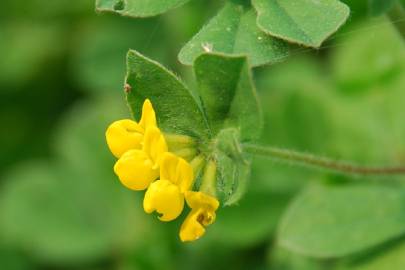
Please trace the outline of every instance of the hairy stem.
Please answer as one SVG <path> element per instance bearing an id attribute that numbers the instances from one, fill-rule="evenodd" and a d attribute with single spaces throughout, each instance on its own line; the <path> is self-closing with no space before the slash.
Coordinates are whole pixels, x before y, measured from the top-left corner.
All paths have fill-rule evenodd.
<path id="1" fill-rule="evenodd" d="M 250 144 L 242 144 L 243 152 L 275 159 L 282 161 L 290 162 L 309 166 L 328 170 L 344 174 L 368 176 L 381 175 L 405 175 L 405 166 L 361 166 L 345 161 L 338 161 L 328 158 L 315 156 L 315 155 L 290 150 L 273 147 L 266 147 Z"/>

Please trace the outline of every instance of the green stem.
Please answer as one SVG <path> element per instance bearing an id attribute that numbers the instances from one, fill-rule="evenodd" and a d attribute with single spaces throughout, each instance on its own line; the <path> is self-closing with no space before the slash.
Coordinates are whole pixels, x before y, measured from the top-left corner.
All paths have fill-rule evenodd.
<path id="1" fill-rule="evenodd" d="M 328 158 L 315 156 L 315 155 L 290 150 L 273 147 L 266 147 L 250 144 L 242 144 L 243 152 L 275 159 L 282 161 L 291 162 L 299 164 L 332 171 L 344 174 L 360 175 L 364 176 L 383 175 L 405 175 L 405 166 L 397 166 L 399 167 L 391 166 L 372 167 L 366 166 L 356 165 L 346 161 L 338 161 Z"/>
<path id="2" fill-rule="evenodd" d="M 402 36 L 405 40 L 405 11 L 403 7 L 400 2 L 397 2 L 387 13 L 387 14 L 392 23 L 396 28 L 398 31 Z"/>

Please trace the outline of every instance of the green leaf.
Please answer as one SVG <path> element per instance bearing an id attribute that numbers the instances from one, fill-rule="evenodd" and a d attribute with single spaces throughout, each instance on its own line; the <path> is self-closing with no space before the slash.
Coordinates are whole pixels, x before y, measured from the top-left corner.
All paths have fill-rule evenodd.
<path id="1" fill-rule="evenodd" d="M 172 73 L 158 63 L 147 58 L 135 51 L 129 50 L 127 57 L 127 73 L 126 84 L 131 88 L 127 93 L 127 100 L 133 115 L 136 120 L 140 119 L 142 104 L 146 98 L 150 99 L 154 107 L 158 119 L 159 125 L 165 132 L 181 133 L 202 138 L 206 138 L 209 133 L 208 127 L 202 111 L 196 100 L 191 93 L 181 81 Z"/>
<path id="2" fill-rule="evenodd" d="M 346 267 L 342 267 L 343 270 L 402 270 L 405 264 L 405 244 L 403 240 L 395 245 L 385 248 L 381 251 L 377 253 L 373 253 L 364 260 L 361 260 L 355 263 L 351 264 Z"/>
<path id="3" fill-rule="evenodd" d="M 333 269 L 329 263 L 327 268 L 323 266 L 322 261 L 313 259 L 313 258 L 303 256 L 299 254 L 290 252 L 290 251 L 284 249 L 276 245 L 271 247 L 269 251 L 270 263 L 271 269 L 282 270 L 324 270 L 328 269 L 329 270 Z"/>
<path id="4" fill-rule="evenodd" d="M 91 103 L 81 103 L 73 109 L 60 126 L 56 141 L 58 154 L 53 162 L 35 162 L 19 165 L 5 177 L 0 194 L 0 233 L 2 238 L 15 245 L 24 246 L 29 253 L 44 261 L 69 263 L 88 262 L 107 256 L 114 250 L 119 252 L 141 241 L 139 237 L 150 230 L 144 220 L 140 205 L 135 199 L 132 192 L 122 187 L 112 170 L 113 158 L 105 143 L 104 132 L 110 122 L 115 118 L 123 115 L 119 110 L 123 106 L 117 104 L 117 97 L 111 97 Z"/>
<path id="5" fill-rule="evenodd" d="M 262 30 L 271 35 L 291 42 L 315 48 L 319 48 L 325 39 L 338 30 L 341 25 L 345 22 L 348 17 L 350 12 L 348 7 L 344 4 L 336 0 L 320 0 L 316 1 L 310 0 L 282 1 L 278 0 L 251 0 L 258 14 L 257 23 Z"/>
<path id="6" fill-rule="evenodd" d="M 288 48 L 286 43 L 267 35 L 258 28 L 256 24 L 256 16 L 255 12 L 250 6 L 246 6 L 230 1 L 225 6 L 222 10 L 183 47 L 179 54 L 179 60 L 184 64 L 191 65 L 196 58 L 203 53 L 208 51 L 240 55 L 247 55 L 252 66 L 257 66 L 269 63 L 277 62 L 285 58 L 288 54 Z"/>
<path id="7" fill-rule="evenodd" d="M 259 108 L 256 91 L 253 84 L 250 71 L 245 57 L 228 56 L 217 54 L 203 54 L 195 60 L 194 67 L 198 88 L 198 93 L 200 94 L 205 112 L 211 127 L 213 134 L 217 134 L 220 129 L 231 127 L 237 127 L 240 131 L 240 140 L 247 141 L 256 139 L 261 135 L 262 119 L 261 112 Z"/>
<path id="8" fill-rule="evenodd" d="M 397 1 L 398 0 L 369 0 L 369 5 L 370 13 L 374 16 L 378 16 L 383 14 L 391 9 Z"/>
<path id="9" fill-rule="evenodd" d="M 292 251 L 311 256 L 324 258 L 335 257 L 340 257 L 372 247 L 404 234 L 405 230 L 404 224 L 405 220 L 404 208 L 405 192 L 397 187 L 366 185 L 360 186 L 353 185 L 340 187 L 319 187 L 310 189 L 302 193 L 290 206 L 284 215 L 279 228 L 278 239 L 280 245 Z"/>
<path id="10" fill-rule="evenodd" d="M 2 237 L 11 243 L 25 246 L 31 253 L 43 260 L 55 262 L 69 262 L 88 261 L 100 258 L 109 253 L 112 246 L 119 249 L 123 247 L 129 242 L 133 242 L 135 235 L 132 228 L 135 221 L 135 214 L 140 212 L 134 207 L 135 203 L 124 190 L 112 187 L 113 179 L 107 177 L 103 178 L 83 179 L 83 172 L 70 170 L 61 164 L 42 162 L 18 166 L 15 171 L 6 178 L 7 183 L 2 190 L 1 194 L 0 217 L 0 225 Z M 88 194 L 92 194 L 90 199 Z"/>
<path id="11" fill-rule="evenodd" d="M 391 24 L 388 19 L 383 17 L 357 25 L 351 28 L 349 32 L 356 32 L 356 35 L 343 35 L 338 42 L 343 45 L 337 47 L 332 53 L 332 69 L 334 76 L 342 90 L 355 93 L 360 92 L 381 86 L 385 87 L 389 84 L 396 78 L 401 76 L 405 66 L 405 48 L 403 40 L 396 30 Z M 373 28 L 372 32 L 368 31 L 360 31 L 367 28 Z"/>
<path id="12" fill-rule="evenodd" d="M 250 174 L 250 161 L 246 160 L 242 155 L 241 149 L 238 148 L 240 141 L 251 141 L 256 139 L 261 135 L 262 120 L 262 116 L 259 108 L 255 89 L 251 80 L 251 75 L 245 57 L 235 57 L 212 54 L 203 54 L 197 58 L 194 64 L 194 69 L 197 81 L 198 88 L 202 101 L 203 107 L 213 134 L 218 134 L 215 139 L 216 143 L 214 154 L 217 164 L 219 173 L 217 180 L 219 194 L 225 205 L 231 205 L 236 203 L 244 194 Z"/>
<path id="13" fill-rule="evenodd" d="M 214 137 L 222 128 L 235 127 L 241 130 L 241 140 L 252 140 L 259 136 L 262 123 L 261 114 L 258 104 L 256 93 L 252 82 L 249 68 L 244 57 L 239 57 L 216 54 L 204 54 L 196 59 L 194 67 L 198 88 L 197 99 L 193 96 L 191 91 L 172 73 L 158 63 L 147 58 L 135 51 L 129 50 L 127 58 L 127 99 L 135 119 L 140 119 L 142 103 L 147 98 L 151 100 L 154 105 L 159 123 L 163 130 L 193 135 L 201 138 Z M 201 98 L 202 108 L 199 102 Z"/>
<path id="14" fill-rule="evenodd" d="M 190 0 L 96 0 L 96 10 L 100 12 L 112 12 L 117 13 L 123 16 L 134 17 L 147 17 L 154 16 L 159 14 L 164 13 L 169 10 L 180 6 L 188 2 Z"/>

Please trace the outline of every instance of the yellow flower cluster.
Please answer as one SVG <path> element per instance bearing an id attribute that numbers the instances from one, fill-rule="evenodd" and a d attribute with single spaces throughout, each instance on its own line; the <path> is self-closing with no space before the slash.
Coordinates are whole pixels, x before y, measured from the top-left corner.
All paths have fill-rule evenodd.
<path id="1" fill-rule="evenodd" d="M 193 168 L 186 160 L 168 151 L 168 147 L 165 137 L 158 127 L 155 112 L 150 101 L 146 99 L 143 105 L 140 123 L 127 119 L 116 121 L 109 126 L 106 132 L 106 139 L 110 150 L 118 160 L 114 167 L 114 171 L 123 185 L 132 190 L 146 190 L 143 203 L 143 208 L 146 213 L 158 212 L 160 221 L 171 221 L 175 219 L 182 213 L 185 201 L 191 210 L 181 227 L 179 236 L 182 241 L 193 241 L 201 237 L 205 232 L 205 227 L 214 222 L 215 218 L 215 212 L 219 206 L 218 200 L 214 197 L 200 191 L 192 191 L 195 175 Z"/>

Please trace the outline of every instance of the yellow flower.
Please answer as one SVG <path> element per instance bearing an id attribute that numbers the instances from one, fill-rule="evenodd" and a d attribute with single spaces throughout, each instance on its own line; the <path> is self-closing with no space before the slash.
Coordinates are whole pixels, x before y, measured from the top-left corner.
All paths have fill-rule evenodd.
<path id="1" fill-rule="evenodd" d="M 163 155 L 160 166 L 160 179 L 151 184 L 145 194 L 143 205 L 146 213 L 151 213 L 155 211 L 162 215 L 158 218 L 162 221 L 170 221 L 176 219 L 181 213 L 184 207 L 184 192 L 190 189 L 194 178 L 193 170 L 190 164 L 183 159 L 171 153 L 168 152 Z"/>
<path id="2" fill-rule="evenodd" d="M 147 128 L 152 126 L 156 127 L 156 119 L 154 110 L 150 101 L 146 99 L 143 104 L 142 113 L 141 119 L 139 123 L 129 119 L 125 119 L 116 121 L 110 125 L 107 129 L 106 134 L 106 140 L 110 150 L 115 157 L 119 158 L 127 151 L 133 149 L 141 149 L 144 136 L 145 132 Z"/>
<path id="3" fill-rule="evenodd" d="M 168 180 L 157 180 L 150 185 L 145 194 L 143 206 L 146 213 L 151 213 L 155 210 L 162 215 L 158 217 L 161 221 L 170 221 L 176 219 L 181 213 L 183 209 L 184 205 L 184 195 L 180 191 L 179 187 Z"/>
<path id="4" fill-rule="evenodd" d="M 122 184 L 126 186 L 127 188 L 135 190 L 144 190 L 149 186 L 151 182 L 158 178 L 159 174 L 159 166 L 160 160 L 163 154 L 168 151 L 167 145 L 163 135 L 158 128 L 154 126 L 146 127 L 142 150 L 135 149 L 125 152 L 117 162 L 114 167 L 114 171 L 118 176 Z"/>
<path id="5" fill-rule="evenodd" d="M 191 210 L 182 225 L 180 231 L 180 238 L 182 242 L 189 241 L 193 241 L 199 239 L 205 232 L 205 227 L 206 227 L 214 222 L 216 216 L 215 211 L 219 208 L 219 203 L 217 199 L 202 192 L 187 191 L 185 194 L 186 201 Z"/>

